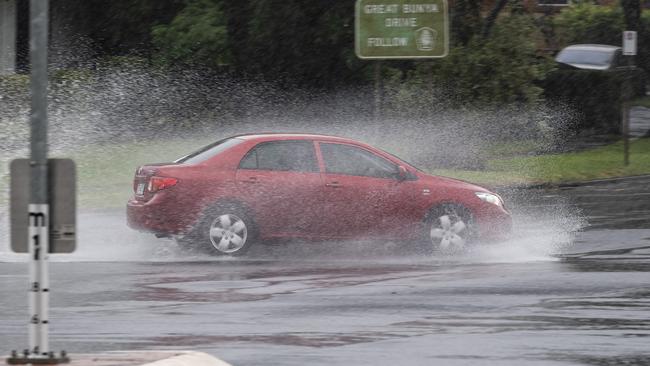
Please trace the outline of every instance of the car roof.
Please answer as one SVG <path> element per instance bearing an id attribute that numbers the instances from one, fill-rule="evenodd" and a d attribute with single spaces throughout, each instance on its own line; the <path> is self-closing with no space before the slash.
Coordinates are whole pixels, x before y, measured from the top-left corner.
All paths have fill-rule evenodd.
<path id="1" fill-rule="evenodd" d="M 575 45 L 568 46 L 563 49 L 564 50 L 576 50 L 599 51 L 609 51 L 611 52 L 621 48 L 617 46 L 598 44 L 577 44 Z"/>
<path id="2" fill-rule="evenodd" d="M 347 138 L 329 135 L 319 134 L 295 133 L 253 133 L 249 134 L 245 134 L 234 136 L 234 137 L 245 140 L 271 141 L 284 140 L 303 140 L 301 139 L 310 140 L 332 141 L 341 142 L 346 142 L 356 144 L 365 144 L 358 141 Z"/>

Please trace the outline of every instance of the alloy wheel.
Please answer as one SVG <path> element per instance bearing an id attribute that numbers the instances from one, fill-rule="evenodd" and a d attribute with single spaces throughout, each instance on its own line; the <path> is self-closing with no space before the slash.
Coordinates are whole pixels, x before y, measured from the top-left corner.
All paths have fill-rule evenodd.
<path id="1" fill-rule="evenodd" d="M 245 246 L 248 235 L 248 231 L 245 222 L 239 217 L 233 214 L 225 214 L 217 217 L 210 226 L 209 235 L 210 240 L 215 249 L 223 253 L 234 253 L 240 250 Z"/>
<path id="2" fill-rule="evenodd" d="M 444 251 L 452 251 L 459 250 L 465 247 L 467 235 L 468 234 L 467 225 L 463 219 L 457 215 L 453 214 L 444 214 L 433 221 L 430 232 L 430 238 L 434 246 Z"/>

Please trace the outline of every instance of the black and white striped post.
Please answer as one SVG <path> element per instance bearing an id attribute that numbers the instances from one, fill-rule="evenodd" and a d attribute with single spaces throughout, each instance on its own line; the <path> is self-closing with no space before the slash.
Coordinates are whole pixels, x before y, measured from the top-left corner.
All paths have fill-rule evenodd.
<path id="1" fill-rule="evenodd" d="M 11 364 L 56 364 L 70 361 L 62 351 L 60 358 L 50 351 L 49 338 L 49 270 L 48 266 L 50 230 L 50 204 L 48 178 L 47 108 L 47 90 L 48 78 L 47 65 L 48 43 L 48 16 L 49 0 L 30 0 L 30 60 L 31 74 L 30 81 L 31 103 L 30 123 L 31 127 L 30 182 L 28 213 L 28 226 L 29 280 L 29 346 L 20 357 L 15 350 L 7 361 Z"/>

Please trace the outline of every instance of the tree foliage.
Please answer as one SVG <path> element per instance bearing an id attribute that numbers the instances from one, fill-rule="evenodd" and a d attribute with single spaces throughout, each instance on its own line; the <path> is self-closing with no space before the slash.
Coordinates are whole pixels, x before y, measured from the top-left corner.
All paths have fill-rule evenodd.
<path id="1" fill-rule="evenodd" d="M 481 5 L 481 0 L 457 0 L 451 8 L 451 33 L 452 43 L 455 45 L 464 46 L 468 44 L 471 39 L 480 29 L 482 20 L 480 15 Z"/>
<path id="2" fill-rule="evenodd" d="M 286 87 L 302 84 L 317 88 L 330 88 L 367 82 L 372 79 L 372 62 L 360 60 L 354 55 L 354 0 L 115 0 L 108 3 L 97 0 L 61 0 L 56 2 L 70 18 L 78 31 L 93 39 L 103 56 L 125 55 L 136 49 L 138 54 L 170 65 L 199 65 L 244 76 L 283 82 Z M 536 53 L 544 44 L 531 17 L 523 13 L 520 0 L 497 0 L 487 9 L 483 0 L 456 0 L 451 5 L 451 49 L 448 58 L 419 64 L 412 61 L 388 61 L 383 63 L 385 71 L 400 75 L 398 83 L 410 82 L 417 86 L 420 80 L 434 80 L 437 85 L 449 85 L 448 92 L 457 100 L 472 100 L 482 102 L 534 102 L 540 94 L 538 83 L 550 67 L 548 60 Z M 623 8 L 619 6 L 596 6 L 583 1 L 564 10 L 551 23 L 561 46 L 574 43 L 601 43 L 619 45 L 625 22 Z M 645 10 L 639 20 L 639 65 L 650 64 L 650 51 L 646 41 L 650 32 L 650 14 Z M 638 0 L 625 0 L 630 10 Z"/>
<path id="3" fill-rule="evenodd" d="M 650 74 L 650 10 L 646 10 L 642 12 L 640 19 L 638 43 L 638 60 L 637 64 L 643 68 Z"/>
<path id="4" fill-rule="evenodd" d="M 295 82 L 307 82 L 313 85 L 327 85 L 353 76 L 356 61 L 352 52 L 354 3 L 347 1 L 313 1 L 306 3 L 300 0 L 189 0 L 186 6 L 169 24 L 154 27 L 152 34 L 162 58 L 172 62 L 187 62 L 211 65 L 228 63 L 231 69 L 240 73 L 265 76 L 277 80 L 291 80 Z"/>
<path id="5" fill-rule="evenodd" d="M 183 0 L 112 0 L 108 2 L 104 0 L 58 0 L 53 3 L 53 10 L 56 15 L 60 14 L 67 19 L 72 31 L 90 38 L 100 55 L 122 55 L 134 52 L 148 54 L 151 46 L 151 28 L 157 24 L 167 23 L 176 15 L 183 5 Z"/>
<path id="6" fill-rule="evenodd" d="M 562 46 L 578 43 L 590 43 L 619 45 L 621 42 L 621 32 L 623 29 L 623 13 L 621 7 L 611 7 L 582 3 L 576 5 L 570 6 L 555 17 L 554 22 L 556 33 Z"/>
<path id="7" fill-rule="evenodd" d="M 169 24 L 154 26 L 152 31 L 153 42 L 159 51 L 159 59 L 167 63 L 178 63 L 201 64 L 214 67 L 228 63 L 231 59 L 228 44 L 227 21 L 220 3 L 214 0 L 190 0 L 185 7 Z"/>
<path id="8" fill-rule="evenodd" d="M 639 27 L 640 17 L 641 13 L 640 0 L 621 0 L 621 5 L 623 13 L 625 19 L 626 29 L 627 30 L 637 31 Z"/>
<path id="9" fill-rule="evenodd" d="M 450 86 L 447 92 L 458 101 L 476 101 L 482 103 L 504 103 L 517 102 L 530 103 L 538 100 L 542 91 L 536 82 L 542 79 L 551 67 L 549 60 L 537 54 L 537 40 L 540 36 L 531 18 L 525 15 L 517 15 L 503 18 L 497 21 L 488 38 L 476 36 L 465 46 L 453 48 L 448 57 L 433 64 L 434 79 L 438 84 Z"/>

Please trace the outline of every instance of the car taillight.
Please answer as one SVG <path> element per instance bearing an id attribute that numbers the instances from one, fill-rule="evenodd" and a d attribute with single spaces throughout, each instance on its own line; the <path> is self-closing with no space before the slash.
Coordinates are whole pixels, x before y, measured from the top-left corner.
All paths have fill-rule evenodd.
<path id="1" fill-rule="evenodd" d="M 178 179 L 170 177 L 164 177 L 152 176 L 149 181 L 148 187 L 147 188 L 149 192 L 154 193 L 163 189 L 171 187 L 177 184 Z"/>

